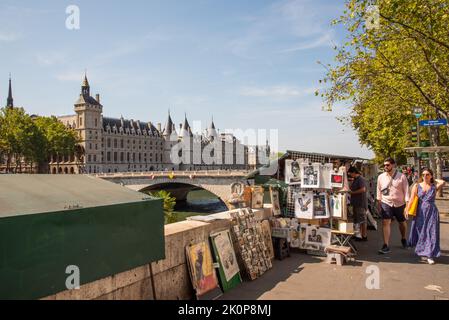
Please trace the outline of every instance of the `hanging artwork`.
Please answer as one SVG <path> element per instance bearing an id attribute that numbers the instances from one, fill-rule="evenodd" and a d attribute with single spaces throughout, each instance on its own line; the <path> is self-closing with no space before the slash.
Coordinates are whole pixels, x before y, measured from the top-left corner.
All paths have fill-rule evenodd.
<path id="1" fill-rule="evenodd" d="M 272 207 L 272 214 L 275 216 L 279 216 L 281 213 L 279 197 L 279 191 L 273 188 L 270 188 L 270 192 Z"/>
<path id="2" fill-rule="evenodd" d="M 320 219 L 327 218 L 330 216 L 330 212 L 328 200 L 328 197 L 326 193 L 322 192 L 323 193 L 314 194 L 313 197 L 313 218 L 316 219 Z"/>
<path id="3" fill-rule="evenodd" d="M 300 248 L 301 241 L 300 236 L 300 225 L 298 225 L 295 227 L 292 226 L 290 230 L 290 247 L 295 248 Z"/>
<path id="4" fill-rule="evenodd" d="M 338 173 L 342 175 L 343 179 L 343 184 L 342 191 L 349 191 L 349 185 L 347 175 L 347 167 L 345 166 L 341 166 Z"/>
<path id="5" fill-rule="evenodd" d="M 301 187 L 304 188 L 317 188 L 319 187 L 320 179 L 320 164 L 316 163 L 312 164 L 308 164 L 302 163 L 300 169 L 301 167 L 301 176 L 302 178 L 301 183 Z"/>
<path id="6" fill-rule="evenodd" d="M 285 177 L 285 182 L 288 184 L 300 184 L 301 182 L 300 173 L 300 167 L 298 162 L 290 159 L 286 159 L 285 162 L 285 169 L 284 173 Z"/>
<path id="7" fill-rule="evenodd" d="M 187 258 L 188 262 L 191 280 L 197 296 L 201 296 L 208 292 L 213 290 L 218 287 L 217 277 L 213 266 L 212 257 L 208 243 L 209 242 L 204 241 L 199 243 L 192 245 L 186 247 Z"/>
<path id="8" fill-rule="evenodd" d="M 299 193 L 296 194 L 295 199 L 295 216 L 296 218 L 305 219 L 313 219 L 314 214 L 313 199 L 313 194 L 312 190 L 307 192 Z"/>
<path id="9" fill-rule="evenodd" d="M 343 175 L 338 173 L 331 173 L 330 180 L 332 189 L 333 188 L 343 188 Z"/>
<path id="10" fill-rule="evenodd" d="M 264 190 L 262 186 L 255 186 L 253 187 L 252 188 L 252 208 L 263 208 L 263 204 Z"/>
<path id="11" fill-rule="evenodd" d="M 327 228 L 321 228 L 317 226 L 307 226 L 306 231 L 305 242 L 307 246 L 307 249 L 310 249 L 324 251 L 325 248 L 330 245 L 331 241 L 331 229 Z"/>
<path id="12" fill-rule="evenodd" d="M 331 208 L 331 213 L 332 217 L 338 218 L 342 218 L 343 216 L 343 211 L 342 207 L 343 197 L 345 195 L 339 194 L 333 194 L 330 196 Z"/>
<path id="13" fill-rule="evenodd" d="M 331 180 L 331 176 L 333 169 L 333 164 L 331 163 L 327 163 L 323 165 L 321 165 L 320 172 L 320 188 L 325 189 L 332 189 Z"/>

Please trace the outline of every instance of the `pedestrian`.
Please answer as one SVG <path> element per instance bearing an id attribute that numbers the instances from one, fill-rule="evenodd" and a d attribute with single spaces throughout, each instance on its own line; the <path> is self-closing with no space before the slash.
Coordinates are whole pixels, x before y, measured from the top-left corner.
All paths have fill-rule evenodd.
<path id="1" fill-rule="evenodd" d="M 361 238 L 356 238 L 356 241 L 367 241 L 367 198 L 366 193 L 367 191 L 365 179 L 361 175 L 356 167 L 350 167 L 348 170 L 348 174 L 353 180 L 353 181 L 350 187 L 350 202 L 353 208 L 354 223 L 360 225 Z"/>
<path id="2" fill-rule="evenodd" d="M 412 189 L 410 200 L 417 196 L 418 198 L 418 205 L 415 216 L 412 222 L 409 238 L 409 245 L 415 248 L 415 253 L 423 259 L 426 259 L 429 264 L 435 264 L 434 258 L 440 257 L 440 226 L 439 211 L 435 204 L 436 193 L 447 183 L 443 180 L 434 179 L 432 169 L 424 168 L 422 172 L 422 179 Z M 407 218 L 412 201 L 409 201 L 406 212 Z"/>
<path id="3" fill-rule="evenodd" d="M 401 243 L 403 248 L 407 248 L 407 242 L 406 237 L 407 227 L 405 213 L 404 214 L 406 203 L 409 199 L 408 184 L 407 178 L 401 173 L 396 170 L 395 161 L 391 158 L 387 158 L 384 162 L 384 166 L 385 172 L 379 175 L 377 182 L 377 191 L 378 209 L 382 216 L 383 222 L 383 237 L 384 243 L 382 247 L 379 251 L 380 254 L 385 254 L 390 252 L 390 246 L 389 246 L 391 230 L 391 221 L 395 218 L 398 223 L 401 236 Z"/>

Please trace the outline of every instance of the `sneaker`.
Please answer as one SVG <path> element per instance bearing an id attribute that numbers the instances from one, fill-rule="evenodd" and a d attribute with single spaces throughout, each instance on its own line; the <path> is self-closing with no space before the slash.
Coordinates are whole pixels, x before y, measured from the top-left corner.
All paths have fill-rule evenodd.
<path id="1" fill-rule="evenodd" d="M 435 262 L 432 258 L 428 258 L 427 261 L 428 264 L 431 265 L 435 264 Z"/>
<path id="2" fill-rule="evenodd" d="M 406 239 L 401 239 L 401 243 L 403 248 L 406 249 L 408 248 L 408 244 Z"/>
<path id="3" fill-rule="evenodd" d="M 380 255 L 381 254 L 386 254 L 390 252 L 390 247 L 389 249 L 388 245 L 384 244 L 382 248 L 378 251 Z"/>

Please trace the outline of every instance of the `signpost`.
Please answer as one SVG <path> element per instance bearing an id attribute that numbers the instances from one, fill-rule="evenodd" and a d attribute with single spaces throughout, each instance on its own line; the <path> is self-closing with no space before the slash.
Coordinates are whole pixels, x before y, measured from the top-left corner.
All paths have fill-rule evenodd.
<path id="1" fill-rule="evenodd" d="M 434 120 L 423 120 L 419 121 L 419 125 L 422 126 L 426 127 L 433 126 L 446 126 L 448 123 L 447 119 L 438 119 Z"/>

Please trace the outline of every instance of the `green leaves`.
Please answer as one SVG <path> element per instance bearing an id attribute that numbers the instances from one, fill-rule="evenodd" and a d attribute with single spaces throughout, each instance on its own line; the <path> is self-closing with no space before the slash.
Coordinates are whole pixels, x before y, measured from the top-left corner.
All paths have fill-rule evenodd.
<path id="1" fill-rule="evenodd" d="M 48 164 L 51 154 L 63 155 L 72 155 L 78 142 L 76 134 L 73 130 L 67 128 L 55 117 L 40 117 L 32 118 L 25 112 L 23 108 L 5 108 L 0 111 L 0 154 L 5 155 L 9 162 L 14 156 L 19 165 L 23 162 L 35 164 Z"/>
<path id="2" fill-rule="evenodd" d="M 426 1 L 416 0 L 380 0 L 375 2 L 379 7 L 380 22 L 376 28 L 366 28 L 366 9 L 374 2 L 367 0 L 347 0 L 345 14 L 337 20 L 348 30 L 348 41 L 337 49 L 336 65 L 328 69 L 325 77 L 322 82 L 330 84 L 322 92 L 324 102 L 330 106 L 343 102 L 350 105 L 351 125 L 359 134 L 360 142 L 373 149 L 378 157 L 386 155 L 404 155 L 403 148 L 409 145 L 406 126 L 416 120 L 408 113 L 415 105 L 425 108 L 425 115 L 429 117 L 448 117 L 449 107 L 449 26 L 446 20 L 449 15 L 449 0 L 430 0 Z"/>
<path id="3" fill-rule="evenodd" d="M 174 208 L 176 204 L 176 198 L 172 197 L 170 193 L 164 190 L 158 190 L 160 191 L 150 193 L 150 195 L 154 197 L 163 199 L 163 207 L 165 218 L 165 223 L 168 224 L 172 223 L 177 222 L 177 217 L 175 213 L 174 212 Z"/>

